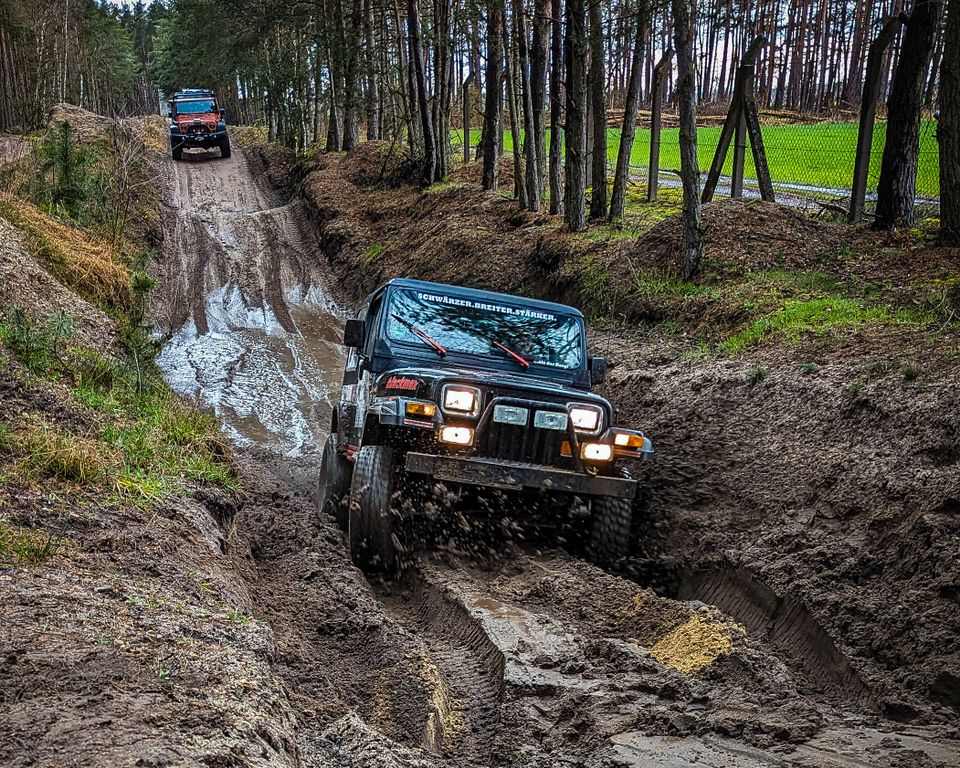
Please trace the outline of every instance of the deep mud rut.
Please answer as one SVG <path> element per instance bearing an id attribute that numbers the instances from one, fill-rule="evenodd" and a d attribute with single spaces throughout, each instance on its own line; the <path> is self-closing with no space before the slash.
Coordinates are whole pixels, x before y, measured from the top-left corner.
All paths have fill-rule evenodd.
<path id="1" fill-rule="evenodd" d="M 878 717 L 840 652 L 820 636 L 812 618 L 789 605 L 764 613 L 765 598 L 735 574 L 703 574 L 686 582 L 689 593 L 712 602 L 667 599 L 562 551 L 499 543 L 495 557 L 477 558 L 445 551 L 424 554 L 400 584 L 369 583 L 350 563 L 344 540 L 331 520 L 318 518 L 312 506 L 318 451 L 336 394 L 343 352 L 335 345 L 341 321 L 325 284 L 322 256 L 314 250 L 299 209 L 260 188 L 249 162 L 238 151 L 231 160 L 188 152 L 185 162 L 163 166 L 168 183 L 167 242 L 156 270 L 159 286 L 152 310 L 159 332 L 167 336 L 160 363 L 173 387 L 212 408 L 236 444 L 249 492 L 235 522 L 256 566 L 245 577 L 258 617 L 274 637 L 273 675 L 285 691 L 296 726 L 293 751 L 265 748 L 263 765 L 443 765 L 810 766 L 927 766 L 960 764 L 960 746 L 948 729 L 897 726 Z"/>

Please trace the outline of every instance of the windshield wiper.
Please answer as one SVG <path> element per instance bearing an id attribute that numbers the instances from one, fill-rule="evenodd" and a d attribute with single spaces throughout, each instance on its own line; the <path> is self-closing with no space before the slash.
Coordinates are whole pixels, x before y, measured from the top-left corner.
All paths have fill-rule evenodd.
<path id="1" fill-rule="evenodd" d="M 395 313 L 392 313 L 392 317 L 404 327 L 426 343 L 437 352 L 439 356 L 443 357 L 447 354 L 447 350 L 440 344 L 426 333 Z"/>
<path id="2" fill-rule="evenodd" d="M 506 353 L 515 360 L 524 366 L 525 370 L 530 367 L 530 362 L 503 344 L 496 340 L 491 338 L 492 339 L 488 339 L 495 347 Z"/>

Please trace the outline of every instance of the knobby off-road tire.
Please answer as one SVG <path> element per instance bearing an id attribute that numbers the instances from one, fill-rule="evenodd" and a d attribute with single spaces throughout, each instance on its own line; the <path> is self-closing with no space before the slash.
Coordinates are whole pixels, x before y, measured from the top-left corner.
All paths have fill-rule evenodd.
<path id="1" fill-rule="evenodd" d="M 229 137 L 225 136 L 220 140 L 219 145 L 221 153 L 221 157 L 225 159 L 231 157 L 231 150 Z"/>
<path id="2" fill-rule="evenodd" d="M 590 560 L 602 565 L 610 565 L 629 555 L 633 514 L 633 505 L 631 500 L 611 497 L 596 497 L 591 503 L 591 534 L 589 548 Z"/>
<path id="3" fill-rule="evenodd" d="M 180 146 L 172 146 L 172 157 L 174 161 L 181 161 L 183 156 L 183 149 L 182 145 Z"/>
<path id="4" fill-rule="evenodd" d="M 319 476 L 318 499 L 318 509 L 321 514 L 328 514 L 334 517 L 340 530 L 347 531 L 349 526 L 349 498 L 352 465 L 338 450 L 337 434 L 333 433 L 328 436 L 323 448 Z"/>
<path id="5" fill-rule="evenodd" d="M 351 556 L 355 564 L 365 571 L 392 574 L 396 571 L 397 554 L 393 538 L 393 517 L 391 511 L 391 498 L 393 490 L 393 453 L 391 449 L 380 446 L 364 446 L 357 452 L 350 491 L 349 520 L 349 536 Z"/>

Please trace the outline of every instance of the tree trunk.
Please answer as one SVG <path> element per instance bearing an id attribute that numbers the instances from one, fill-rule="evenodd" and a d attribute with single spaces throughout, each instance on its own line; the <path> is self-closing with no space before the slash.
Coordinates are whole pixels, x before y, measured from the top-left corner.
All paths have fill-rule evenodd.
<path id="1" fill-rule="evenodd" d="M 582 231 L 586 224 L 584 207 L 585 197 L 586 143 L 586 109 L 587 103 L 585 62 L 587 51 L 585 16 L 585 0 L 567 0 L 566 17 L 566 77 L 567 96 L 566 101 L 565 158 L 564 214 L 566 224 L 571 231 Z"/>
<path id="2" fill-rule="evenodd" d="M 519 109 L 517 100 L 514 57 L 510 39 L 509 26 L 504 8 L 504 17 L 502 21 L 504 61 L 504 78 L 506 85 L 507 100 L 513 149 L 514 189 L 514 197 L 519 201 L 521 208 L 527 208 L 527 198 L 523 172 L 522 153 L 522 130 L 519 119 Z"/>
<path id="3" fill-rule="evenodd" d="M 502 7 L 499 0 L 487 0 L 487 63 L 485 81 L 486 90 L 482 142 L 483 167 L 482 174 L 482 187 L 486 190 L 496 190 L 498 186 L 498 148 L 501 117 L 501 101 L 500 92 L 501 76 L 500 72 L 501 50 L 501 31 Z"/>
<path id="4" fill-rule="evenodd" d="M 533 114 L 534 110 L 529 73 L 529 61 L 524 13 L 522 0 L 514 0 L 514 20 L 520 75 L 520 97 L 522 109 L 524 134 L 523 141 L 524 156 L 526 161 L 525 176 L 526 208 L 535 212 L 540 210 L 540 180 L 538 152 Z"/>
<path id="5" fill-rule="evenodd" d="M 546 83 L 547 63 L 549 55 L 549 0 L 535 0 L 530 59 L 530 85 L 533 116 L 533 127 L 537 161 L 538 183 L 538 196 L 542 199 L 545 191 L 546 171 L 546 149 L 544 115 L 544 107 L 546 95 Z"/>
<path id="6" fill-rule="evenodd" d="M 462 151 L 463 163 L 466 164 L 471 161 L 471 151 L 470 139 L 472 111 L 472 104 L 470 90 L 475 80 L 475 73 L 472 68 L 461 86 L 462 106 L 462 120 L 463 140 Z"/>
<path id="7" fill-rule="evenodd" d="M 421 184 L 425 187 L 430 185 L 434 179 L 436 156 L 429 104 L 427 95 L 423 56 L 421 45 L 419 9 L 417 0 L 408 0 L 408 18 L 410 57 L 413 65 L 416 83 L 416 93 L 422 133 L 424 154 L 422 167 Z"/>
<path id="8" fill-rule="evenodd" d="M 364 0 L 364 19 L 365 55 L 367 82 L 366 136 L 368 140 L 374 141 L 380 138 L 379 124 L 380 120 L 380 101 L 374 42 L 373 4 L 371 0 Z"/>
<path id="9" fill-rule="evenodd" d="M 682 221 L 683 235 L 683 272 L 686 280 L 693 279 L 699 271 L 703 253 L 701 223 L 700 182 L 697 149 L 696 116 L 696 71 L 692 53 L 692 30 L 690 0 L 672 0 L 672 11 L 674 23 L 674 38 L 678 69 L 678 75 L 676 92 L 679 105 L 681 175 L 683 190 Z"/>
<path id="10" fill-rule="evenodd" d="M 562 23 L 561 18 L 562 0 L 551 0 L 551 50 L 550 99 L 550 119 L 551 123 L 549 159 L 550 214 L 559 214 L 562 208 L 561 124 L 561 118 L 563 94 L 562 77 L 563 48 L 562 43 Z"/>
<path id="11" fill-rule="evenodd" d="M 592 161 L 590 218 L 601 219 L 607 215 L 607 143 L 605 94 L 606 90 L 604 38 L 601 9 L 601 0 L 589 0 L 590 36 L 590 95 L 592 106 L 593 150 Z"/>
<path id="12" fill-rule="evenodd" d="M 940 116 L 937 133 L 939 145 L 941 175 L 940 180 L 941 204 L 941 238 L 944 243 L 960 246 L 960 0 L 948 0 L 948 14 L 945 27 L 940 90 Z"/>
<path id="13" fill-rule="evenodd" d="M 940 0 L 915 0 L 914 7 L 907 25 L 887 105 L 888 111 L 887 132 L 878 186 L 875 228 L 888 229 L 913 224 L 919 144 L 920 114 L 924 92 L 924 79 L 930 60 L 940 9 Z"/>
<path id="14" fill-rule="evenodd" d="M 344 89 L 343 94 L 344 100 L 342 142 L 342 150 L 351 151 L 359 141 L 358 130 L 358 112 L 357 107 L 359 86 L 359 37 L 362 18 L 360 0 L 351 0 L 353 4 L 350 14 L 350 23 L 343 28 L 343 40 L 345 47 L 346 60 L 344 70 Z"/>
<path id="15" fill-rule="evenodd" d="M 616 170 L 612 189 L 609 219 L 613 221 L 622 220 L 624 213 L 626 192 L 629 181 L 629 166 L 635 134 L 636 112 L 640 94 L 640 82 L 642 75 L 642 58 L 645 46 L 645 34 L 648 21 L 648 0 L 641 0 L 636 21 L 635 35 L 630 68 L 625 108 L 618 151 Z"/>

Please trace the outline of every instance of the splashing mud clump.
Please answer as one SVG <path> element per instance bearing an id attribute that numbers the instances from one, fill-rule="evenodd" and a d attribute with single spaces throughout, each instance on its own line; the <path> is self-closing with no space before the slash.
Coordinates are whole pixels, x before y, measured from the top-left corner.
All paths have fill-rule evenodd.
<path id="1" fill-rule="evenodd" d="M 742 628 L 719 615 L 715 617 L 708 617 L 695 614 L 683 624 L 650 648 L 650 653 L 658 662 L 685 674 L 693 674 L 710 665 L 720 657 L 732 653 L 734 632 L 742 637 L 745 633 Z"/>

